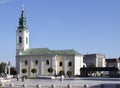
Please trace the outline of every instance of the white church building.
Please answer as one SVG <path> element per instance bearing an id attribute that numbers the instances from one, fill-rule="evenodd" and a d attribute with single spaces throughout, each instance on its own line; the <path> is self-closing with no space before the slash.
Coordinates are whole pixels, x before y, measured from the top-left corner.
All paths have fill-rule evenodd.
<path id="1" fill-rule="evenodd" d="M 26 19 L 24 15 L 24 9 L 22 9 L 21 17 L 19 19 L 19 26 L 17 27 L 16 34 L 16 65 L 17 73 L 21 75 L 25 75 L 29 77 L 37 76 L 38 75 L 43 76 L 54 75 L 58 75 L 60 71 L 64 71 L 65 75 L 66 75 L 67 72 L 70 71 L 72 72 L 72 75 L 80 75 L 80 68 L 83 67 L 83 55 L 79 54 L 79 53 L 72 49 L 66 50 L 51 50 L 47 48 L 30 48 L 29 45 L 29 32 L 28 28 L 26 24 Z M 53 71 L 52 73 L 48 72 L 48 69 L 51 68 L 53 69 Z M 34 68 L 36 71 L 35 70 L 34 75 L 32 71 Z"/>

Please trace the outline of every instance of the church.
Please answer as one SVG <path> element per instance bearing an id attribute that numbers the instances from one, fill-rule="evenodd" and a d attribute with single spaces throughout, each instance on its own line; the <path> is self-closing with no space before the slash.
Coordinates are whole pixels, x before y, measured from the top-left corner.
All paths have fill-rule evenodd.
<path id="1" fill-rule="evenodd" d="M 72 72 L 72 75 L 80 75 L 80 68 L 83 67 L 83 55 L 82 55 L 74 50 L 73 49 L 63 50 L 51 50 L 47 48 L 30 48 L 29 45 L 29 31 L 26 22 L 26 18 L 24 14 L 24 9 L 23 7 L 20 18 L 19 19 L 19 24 L 16 31 L 16 69 L 18 74 L 22 76 L 25 76 L 32 77 L 40 75 L 41 76 L 58 75 L 61 71 L 64 72 L 64 76 L 65 74 L 66 76 L 68 71 Z M 51 68 L 52 70 L 52 72 L 51 73 L 47 70 Z"/>

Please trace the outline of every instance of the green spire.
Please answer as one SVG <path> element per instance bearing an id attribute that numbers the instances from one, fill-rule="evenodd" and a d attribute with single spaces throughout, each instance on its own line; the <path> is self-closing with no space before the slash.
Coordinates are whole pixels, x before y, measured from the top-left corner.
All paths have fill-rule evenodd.
<path id="1" fill-rule="evenodd" d="M 28 30 L 26 29 L 28 29 L 26 23 L 26 19 L 24 15 L 24 5 L 22 8 L 21 18 L 20 16 L 19 20 L 19 24 L 18 29 Z"/>

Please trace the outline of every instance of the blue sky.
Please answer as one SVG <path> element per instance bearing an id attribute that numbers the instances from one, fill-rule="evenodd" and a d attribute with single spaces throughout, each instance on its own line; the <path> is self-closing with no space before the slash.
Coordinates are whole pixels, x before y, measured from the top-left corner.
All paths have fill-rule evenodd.
<path id="1" fill-rule="evenodd" d="M 25 15 L 27 19 L 27 24 L 29 28 L 30 34 L 30 47 L 33 48 L 42 48 L 47 47 L 47 48 L 55 50 L 60 49 L 74 49 L 80 53 L 82 54 L 91 53 L 98 53 L 105 54 L 106 58 L 119 57 L 120 55 L 120 5 L 120 0 L 0 0 L 0 31 L 1 29 L 0 36 L 0 41 L 1 39 L 0 48 L 0 61 L 2 61 L 6 62 L 11 61 L 12 65 L 15 65 L 16 43 L 16 31 L 18 24 L 19 19 L 21 12 L 22 4 L 24 4 L 25 10 Z"/>

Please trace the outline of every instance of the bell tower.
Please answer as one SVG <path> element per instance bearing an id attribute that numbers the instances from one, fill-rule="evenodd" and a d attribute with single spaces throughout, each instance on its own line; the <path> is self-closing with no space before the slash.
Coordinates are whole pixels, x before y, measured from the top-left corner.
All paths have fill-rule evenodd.
<path id="1" fill-rule="evenodd" d="M 21 17 L 19 19 L 19 24 L 16 31 L 16 55 L 20 55 L 20 52 L 25 51 L 27 49 L 29 49 L 29 32 L 28 28 L 26 24 L 26 19 L 24 15 L 24 7 L 22 7 Z"/>

